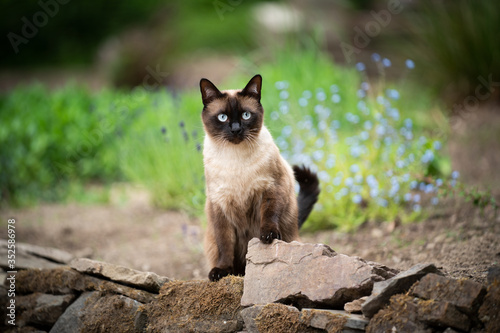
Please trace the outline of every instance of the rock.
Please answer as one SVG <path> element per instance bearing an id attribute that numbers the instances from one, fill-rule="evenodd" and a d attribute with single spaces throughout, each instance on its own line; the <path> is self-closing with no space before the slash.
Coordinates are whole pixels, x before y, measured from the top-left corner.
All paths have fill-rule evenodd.
<path id="1" fill-rule="evenodd" d="M 95 303 L 95 297 L 91 298 L 89 302 L 86 301 L 92 296 L 100 294 L 97 292 L 85 292 L 74 302 L 73 302 L 59 318 L 54 325 L 50 331 L 50 333 L 82 332 L 83 322 L 81 318 L 83 310 L 86 305 L 91 305 L 93 300 Z"/>
<path id="2" fill-rule="evenodd" d="M 259 314 L 264 307 L 266 305 L 254 305 L 254 306 L 243 309 L 240 313 L 241 317 L 242 317 L 245 324 L 245 327 L 248 333 L 259 333 L 255 321 L 255 319 Z"/>
<path id="3" fill-rule="evenodd" d="M 170 280 L 169 278 L 160 276 L 152 272 L 143 272 L 117 265 L 83 258 L 81 258 L 72 260 L 70 266 L 79 272 L 107 278 L 115 282 L 131 286 L 153 292 L 158 293 L 162 285 Z"/>
<path id="4" fill-rule="evenodd" d="M 81 332 L 125 332 L 138 333 L 144 331 L 146 322 L 139 319 L 143 314 L 138 311 L 142 303 L 122 295 L 104 295 L 94 294 L 87 302 L 81 314 L 80 318 L 83 323 Z"/>
<path id="5" fill-rule="evenodd" d="M 410 291 L 412 295 L 428 300 L 435 300 L 448 302 L 455 306 L 461 311 L 468 314 L 472 314 L 476 312 L 486 292 L 484 286 L 476 282 L 469 280 L 458 280 L 431 273 L 427 275 L 414 285 Z"/>
<path id="6" fill-rule="evenodd" d="M 362 313 L 369 318 L 373 316 L 383 307 L 388 303 L 391 297 L 396 294 L 405 292 L 417 281 L 429 273 L 440 273 L 438 269 L 432 264 L 417 264 L 406 271 L 402 272 L 391 278 L 385 281 L 377 282 L 374 284 L 372 293 L 366 300 L 362 306 Z"/>
<path id="7" fill-rule="evenodd" d="M 496 280 L 500 281 L 500 266 L 496 265 L 495 265 L 488 268 L 487 279 L 487 283 L 490 284 L 491 284 Z"/>
<path id="8" fill-rule="evenodd" d="M 367 296 L 366 296 L 359 299 L 349 302 L 344 305 L 344 310 L 349 313 L 359 313 L 363 312 L 361 310 L 362 305 L 366 300 L 369 297 Z"/>
<path id="9" fill-rule="evenodd" d="M 460 312 L 455 306 L 448 302 L 431 300 L 428 301 L 418 300 L 418 318 L 420 321 L 433 326 L 442 327 L 452 327 L 464 331 L 468 331 L 470 326 L 470 322 L 467 315 Z"/>
<path id="10" fill-rule="evenodd" d="M 370 321 L 366 329 L 367 333 L 405 332 L 420 333 L 431 333 L 434 331 L 424 323 L 418 320 L 418 309 L 419 307 L 417 303 L 418 300 L 410 296 L 401 294 L 392 296 L 387 307 L 377 312 Z"/>
<path id="11" fill-rule="evenodd" d="M 241 309 L 240 304 L 243 291 L 243 281 L 241 277 L 228 276 L 217 282 L 201 281 L 171 281 L 164 284 L 160 291 L 159 298 L 143 307 L 148 319 L 147 332 L 153 332 L 234 332 L 242 329 L 243 321 L 239 313 Z"/>
<path id="12" fill-rule="evenodd" d="M 479 318 L 484 325 L 487 332 L 500 332 L 500 313 L 499 309 L 500 299 L 500 280 L 495 280 L 488 288 L 487 293 L 484 298 L 483 303 L 479 309 L 478 314 Z"/>
<path id="13" fill-rule="evenodd" d="M 55 269 L 31 269 L 19 271 L 16 276 L 16 281 L 17 291 L 19 295 L 27 294 L 36 292 L 54 294 L 68 294 L 73 292 L 94 291 L 98 291 L 109 292 L 126 296 L 136 300 L 142 303 L 147 303 L 155 299 L 155 295 L 146 291 L 136 289 L 109 281 L 105 281 L 100 279 L 82 274 L 68 267 L 63 267 Z"/>
<path id="14" fill-rule="evenodd" d="M 374 282 L 383 280 L 387 277 L 396 274 L 393 270 L 381 265 L 372 266 L 360 258 L 338 254 L 326 245 L 318 244 L 305 244 L 294 241 L 290 243 L 276 240 L 270 245 L 262 243 L 255 237 L 249 242 L 242 300 L 242 306 L 249 306 L 277 302 L 296 305 L 302 307 L 314 307 L 319 306 L 333 308 L 342 308 L 345 303 L 367 295 L 371 292 Z"/>
<path id="15" fill-rule="evenodd" d="M 73 300 L 74 300 L 75 296 L 71 294 L 67 295 L 53 295 L 47 294 L 36 293 L 26 296 L 17 296 L 16 299 L 17 310 L 19 311 L 18 326 L 26 326 L 31 324 L 36 326 L 51 327 L 62 314 Z"/>
<path id="16" fill-rule="evenodd" d="M 295 307 L 277 303 L 269 303 L 271 304 L 264 305 L 255 319 L 255 326 L 258 330 L 254 332 L 267 332 L 306 333 L 320 332 L 319 330 L 308 326 L 301 322 L 301 312 Z"/>
<path id="17" fill-rule="evenodd" d="M 69 262 L 73 257 L 70 253 L 60 250 L 48 247 L 44 247 L 21 243 L 16 243 L 16 269 L 43 268 L 57 268 Z M 7 257 L 8 247 L 8 242 L 5 240 L 0 240 L 0 268 L 8 269 Z"/>
<path id="18" fill-rule="evenodd" d="M 297 308 L 280 304 L 268 304 L 266 305 L 256 305 L 242 310 L 240 313 L 245 323 L 245 327 L 248 333 L 257 333 L 270 330 L 271 329 L 278 330 L 278 332 L 297 332 L 299 328 L 303 330 L 307 328 L 300 324 L 300 312 Z M 259 321 L 255 320 L 259 317 Z"/>
<path id="19" fill-rule="evenodd" d="M 364 331 L 366 326 L 368 325 L 368 320 L 363 316 L 354 314 L 350 314 L 344 311 L 338 310 L 329 310 L 307 309 L 302 309 L 300 319 L 302 324 L 330 332 L 339 332 L 347 330 Z"/>

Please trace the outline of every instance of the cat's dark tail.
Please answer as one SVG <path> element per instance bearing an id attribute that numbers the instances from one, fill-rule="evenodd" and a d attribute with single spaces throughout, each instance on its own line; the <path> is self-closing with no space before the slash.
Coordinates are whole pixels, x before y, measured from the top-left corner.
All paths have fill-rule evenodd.
<path id="1" fill-rule="evenodd" d="M 317 175 L 308 168 L 304 166 L 293 166 L 294 174 L 296 179 L 300 186 L 298 197 L 298 224 L 300 228 L 307 218 L 312 210 L 314 205 L 317 201 L 320 192 L 319 185 L 319 181 Z"/>

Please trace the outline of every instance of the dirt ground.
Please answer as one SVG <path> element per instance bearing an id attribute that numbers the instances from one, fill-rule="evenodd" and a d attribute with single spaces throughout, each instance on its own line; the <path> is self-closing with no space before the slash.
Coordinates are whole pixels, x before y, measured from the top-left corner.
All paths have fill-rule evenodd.
<path id="1" fill-rule="evenodd" d="M 190 217 L 184 213 L 161 210 L 150 206 L 147 193 L 139 188 L 118 184 L 113 191 L 111 203 L 106 205 L 62 204 L 46 204 L 26 209 L 5 209 L 1 211 L 2 227 L 7 218 L 16 218 L 16 241 L 59 248 L 70 252 L 79 257 L 88 257 L 142 270 L 151 271 L 177 279 L 206 278 L 208 273 L 203 254 L 203 229 L 201 221 Z M 302 241 L 328 244 L 337 252 L 360 257 L 396 268 L 406 269 L 417 263 L 432 262 L 452 276 L 484 281 L 488 268 L 500 263 L 500 213 L 496 217 L 490 209 L 482 213 L 471 204 L 461 199 L 451 199 L 440 203 L 430 217 L 421 223 L 403 224 L 392 221 L 380 224 L 368 223 L 355 232 L 347 233 L 328 231 L 301 235 Z M 452 157 L 453 167 L 460 171 L 462 180 L 471 186 L 490 187 L 500 203 L 500 113 L 497 107 L 455 122 L 448 149 Z M 1 227 L 0 238 L 6 238 L 6 228 Z"/>

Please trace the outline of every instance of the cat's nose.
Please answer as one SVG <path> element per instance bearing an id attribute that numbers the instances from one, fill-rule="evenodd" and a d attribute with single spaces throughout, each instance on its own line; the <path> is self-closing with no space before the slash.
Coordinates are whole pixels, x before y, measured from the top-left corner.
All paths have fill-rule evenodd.
<path id="1" fill-rule="evenodd" d="M 242 131 L 242 129 L 239 123 L 232 123 L 231 126 L 231 132 L 234 134 L 240 134 Z"/>

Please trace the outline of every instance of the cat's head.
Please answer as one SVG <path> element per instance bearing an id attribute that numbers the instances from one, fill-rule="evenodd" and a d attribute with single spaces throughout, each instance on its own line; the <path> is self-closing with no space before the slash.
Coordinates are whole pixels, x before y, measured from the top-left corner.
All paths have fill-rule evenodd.
<path id="1" fill-rule="evenodd" d="M 246 141 L 252 142 L 258 135 L 262 127 L 264 111 L 260 102 L 261 95 L 262 77 L 259 75 L 255 75 L 242 90 L 229 90 L 219 91 L 217 87 L 207 79 L 201 79 L 200 84 L 200 88 L 204 107 L 202 114 L 202 118 L 206 134 L 218 141 L 236 144 Z"/>

